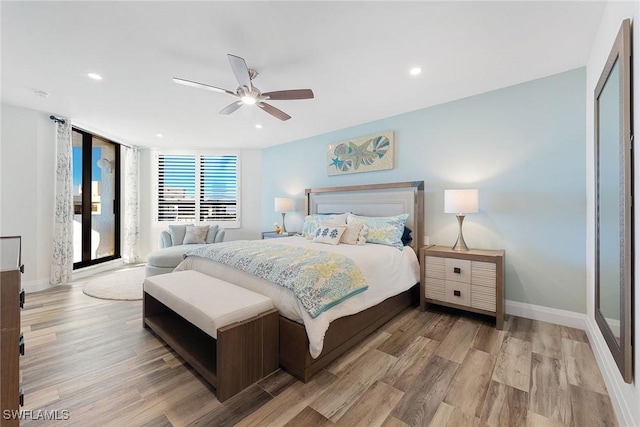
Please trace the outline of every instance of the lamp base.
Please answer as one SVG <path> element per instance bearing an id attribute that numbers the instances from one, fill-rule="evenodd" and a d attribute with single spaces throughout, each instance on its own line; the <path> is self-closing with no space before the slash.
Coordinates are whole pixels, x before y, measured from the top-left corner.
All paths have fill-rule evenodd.
<path id="1" fill-rule="evenodd" d="M 465 217 L 464 215 L 458 214 L 457 217 L 459 226 L 459 230 L 458 237 L 455 243 L 452 248 L 452 250 L 459 251 L 468 251 L 469 249 L 464 239 L 462 231 L 462 227 L 463 221 Z"/>
<path id="2" fill-rule="evenodd" d="M 282 233 L 287 233 L 286 227 L 285 224 L 285 212 L 282 212 Z"/>

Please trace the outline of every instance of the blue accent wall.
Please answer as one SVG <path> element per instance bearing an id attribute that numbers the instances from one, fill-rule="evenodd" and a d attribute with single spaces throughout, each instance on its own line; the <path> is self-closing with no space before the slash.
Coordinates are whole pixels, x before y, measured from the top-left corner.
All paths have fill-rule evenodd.
<path id="1" fill-rule="evenodd" d="M 458 234 L 455 215 L 443 213 L 444 189 L 477 188 L 479 192 L 479 213 L 467 215 L 464 224 L 464 238 L 471 248 L 506 249 L 506 299 L 576 312 L 585 313 L 586 178 L 585 128 L 586 124 L 585 69 L 581 68 L 510 87 L 313 137 L 264 149 L 262 155 L 262 229 L 271 231 L 275 222 L 281 223 L 281 214 L 274 212 L 274 197 L 288 196 L 296 198 L 296 211 L 286 214 L 287 229 L 294 232 L 301 229 L 304 213 L 304 189 L 310 188 L 421 180 L 425 181 L 425 233 L 433 244 L 453 245 Z M 395 131 L 395 166 L 393 170 L 336 176 L 327 176 L 326 148 L 328 144 L 385 130 Z"/>

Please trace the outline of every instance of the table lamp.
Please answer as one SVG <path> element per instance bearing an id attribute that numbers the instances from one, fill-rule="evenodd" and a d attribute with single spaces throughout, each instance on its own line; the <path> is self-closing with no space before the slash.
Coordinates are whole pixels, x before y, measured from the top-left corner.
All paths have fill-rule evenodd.
<path id="1" fill-rule="evenodd" d="M 466 213 L 478 213 L 478 189 L 468 189 L 466 190 L 445 190 L 444 197 L 444 213 L 455 213 L 457 217 L 459 226 L 458 238 L 452 249 L 458 251 L 468 251 L 469 249 L 464 240 L 462 230 L 463 221 Z"/>
<path id="2" fill-rule="evenodd" d="M 293 198 L 275 197 L 275 212 L 279 212 L 282 213 L 282 232 L 285 233 L 287 232 L 285 225 L 285 218 L 286 212 L 293 210 Z"/>

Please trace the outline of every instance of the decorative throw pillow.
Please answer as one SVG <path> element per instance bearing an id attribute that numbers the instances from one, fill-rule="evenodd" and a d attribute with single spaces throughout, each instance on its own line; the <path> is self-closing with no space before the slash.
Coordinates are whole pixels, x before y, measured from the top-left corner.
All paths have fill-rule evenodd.
<path id="1" fill-rule="evenodd" d="M 410 245 L 411 241 L 413 240 L 411 236 L 411 234 L 412 230 L 405 226 L 401 240 L 404 246 Z"/>
<path id="2" fill-rule="evenodd" d="M 317 228 L 314 234 L 313 242 L 324 243 L 335 245 L 339 243 L 342 236 L 346 229 L 346 225 L 337 225 L 328 223 L 324 223 L 319 227 Z"/>
<path id="3" fill-rule="evenodd" d="M 350 213 L 349 212 L 341 214 L 317 214 L 307 215 L 305 218 L 301 234 L 308 239 L 313 239 L 313 235 L 315 231 L 320 225 L 323 222 L 340 225 L 345 225 L 347 217 Z"/>
<path id="4" fill-rule="evenodd" d="M 169 232 L 171 236 L 173 246 L 182 245 L 186 232 L 186 228 L 188 225 L 193 226 L 193 224 L 179 224 L 177 225 L 169 225 Z"/>
<path id="5" fill-rule="evenodd" d="M 347 219 L 347 224 L 356 223 L 364 223 L 368 228 L 366 236 L 366 241 L 370 243 L 382 244 L 395 247 L 403 251 L 402 238 L 408 214 L 404 214 L 388 217 L 369 217 L 350 214 Z"/>
<path id="6" fill-rule="evenodd" d="M 209 244 L 214 243 L 216 235 L 218 231 L 219 227 L 218 225 L 210 225 L 205 239 L 206 243 Z"/>
<path id="7" fill-rule="evenodd" d="M 353 223 L 351 224 L 347 224 L 346 228 L 342 236 L 340 243 L 352 245 L 356 245 L 360 236 L 363 226 L 364 228 L 364 223 Z"/>
<path id="8" fill-rule="evenodd" d="M 186 227 L 186 231 L 184 239 L 182 244 L 206 244 L 206 239 L 207 233 L 209 229 L 209 226 L 198 226 L 188 225 Z"/>

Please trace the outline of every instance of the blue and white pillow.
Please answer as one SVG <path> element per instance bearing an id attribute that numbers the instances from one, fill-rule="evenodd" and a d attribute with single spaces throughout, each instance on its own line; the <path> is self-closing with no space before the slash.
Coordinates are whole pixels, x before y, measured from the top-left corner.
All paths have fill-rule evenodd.
<path id="1" fill-rule="evenodd" d="M 346 225 L 336 225 L 328 223 L 322 223 L 322 225 L 318 227 L 314 233 L 313 242 L 321 243 L 325 243 L 335 245 L 339 243 L 341 238 L 347 227 Z"/>
<path id="2" fill-rule="evenodd" d="M 314 233 L 321 223 L 329 223 L 339 225 L 346 225 L 347 216 L 351 213 L 347 213 L 349 212 L 341 214 L 317 214 L 307 215 L 305 218 L 301 234 L 309 239 L 312 239 Z"/>
<path id="3" fill-rule="evenodd" d="M 404 214 L 388 217 L 373 217 L 361 216 L 350 214 L 347 219 L 347 224 L 356 223 L 361 223 L 366 225 L 368 229 L 366 236 L 367 243 L 381 244 L 395 247 L 402 251 L 404 246 L 402 239 L 406 222 L 408 218 L 409 214 Z"/>

